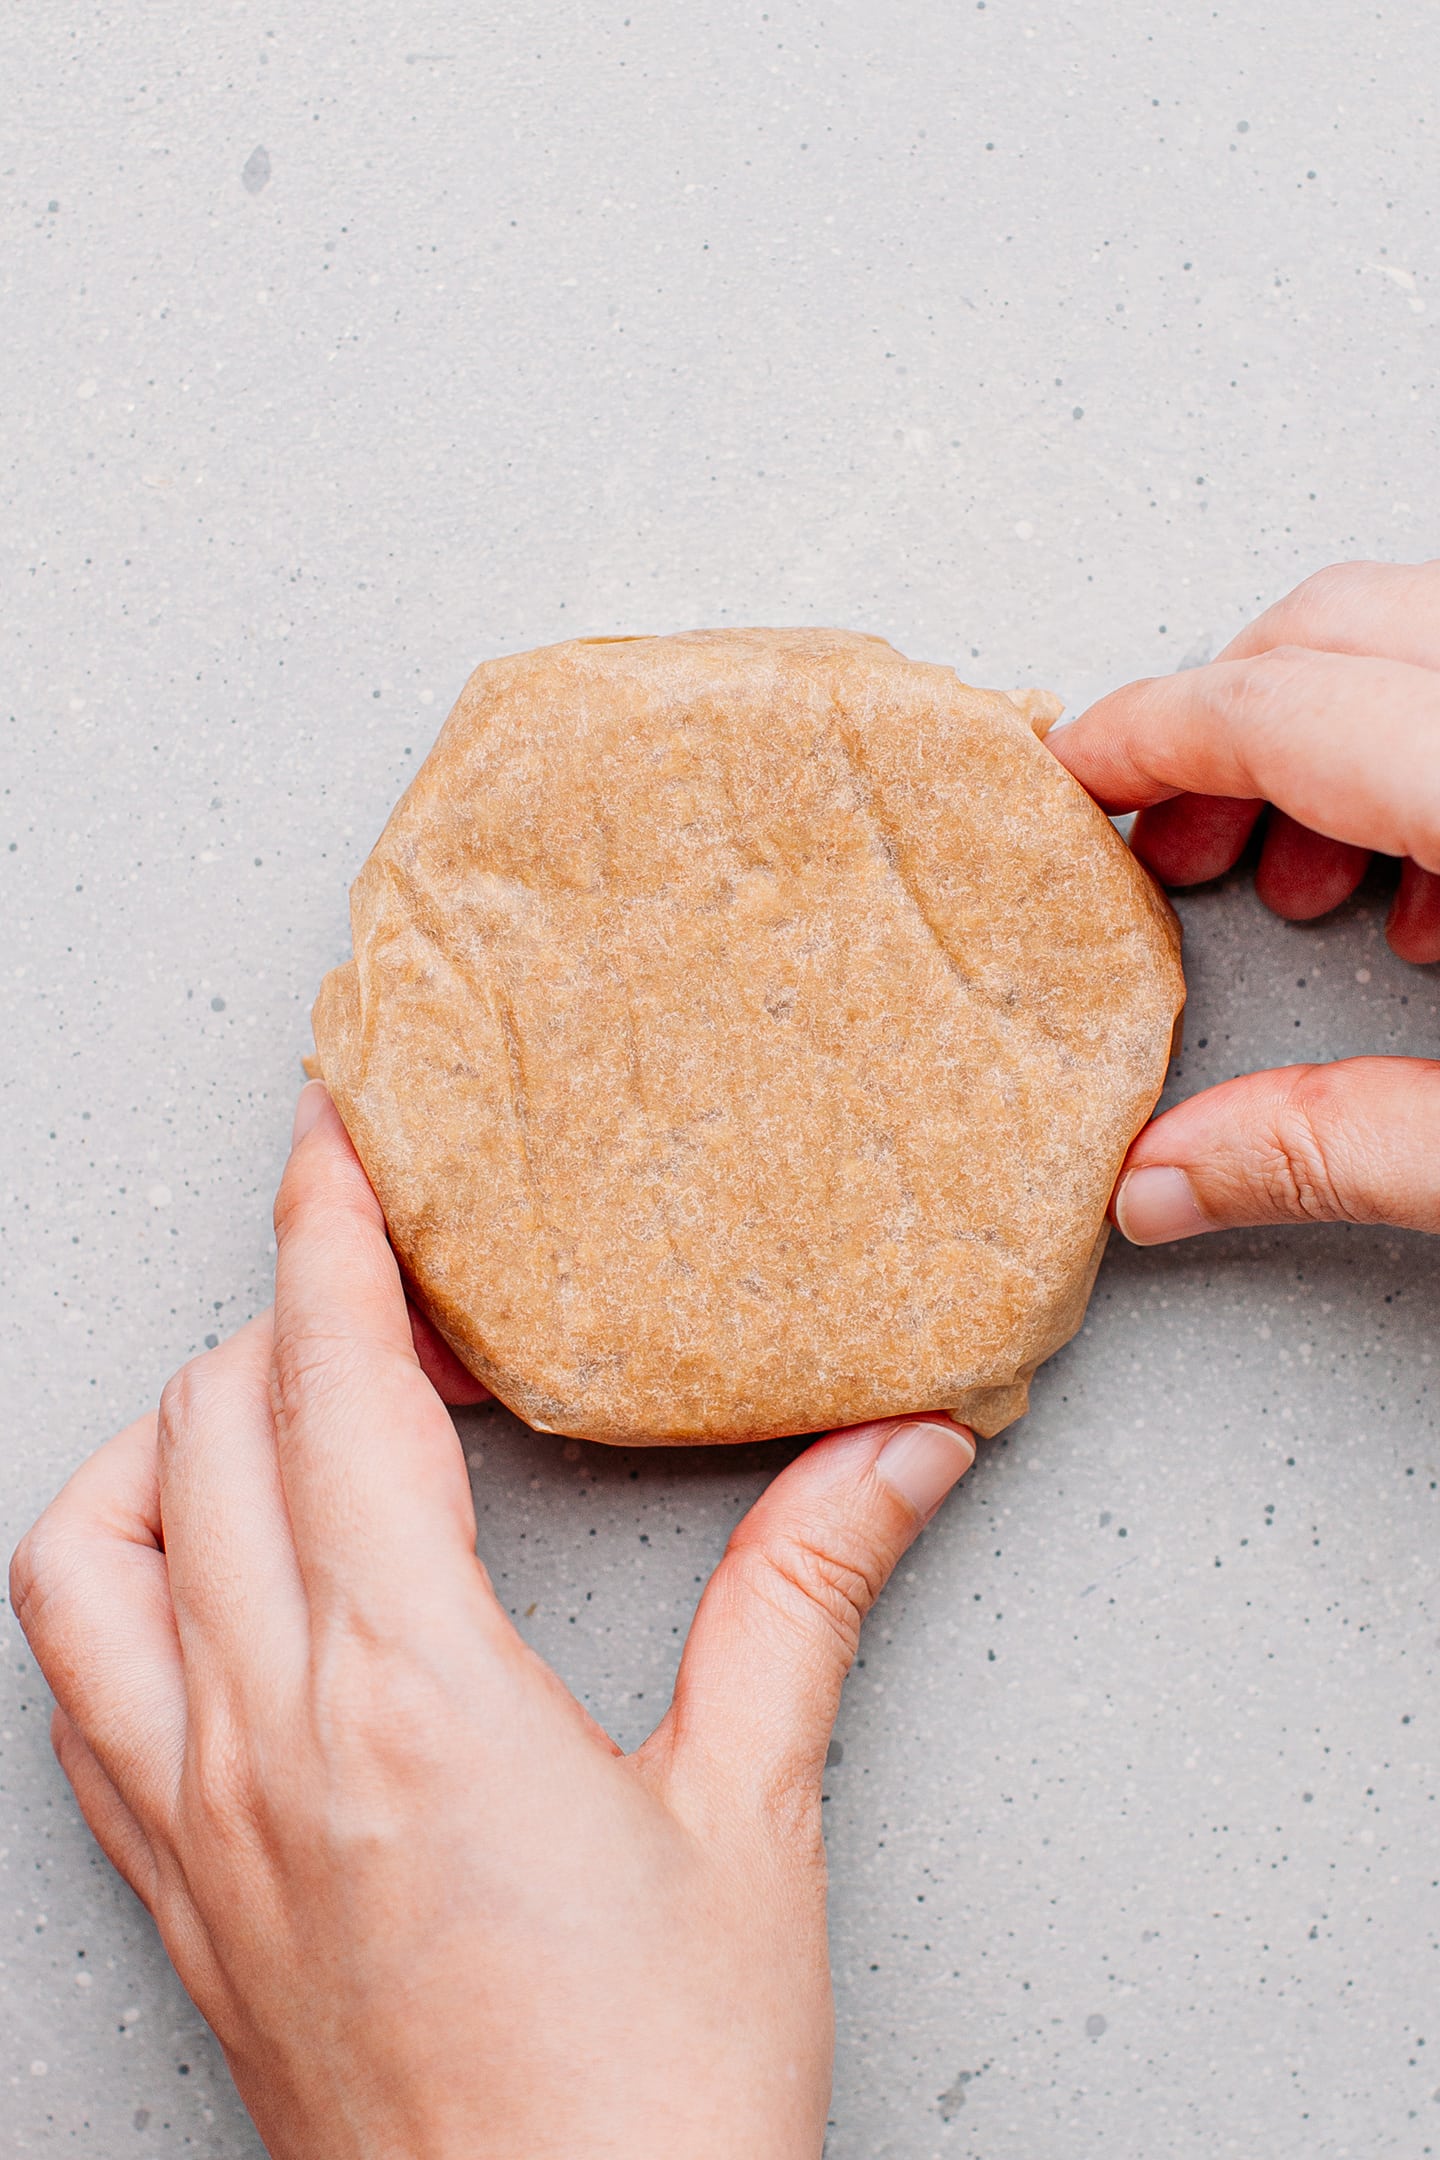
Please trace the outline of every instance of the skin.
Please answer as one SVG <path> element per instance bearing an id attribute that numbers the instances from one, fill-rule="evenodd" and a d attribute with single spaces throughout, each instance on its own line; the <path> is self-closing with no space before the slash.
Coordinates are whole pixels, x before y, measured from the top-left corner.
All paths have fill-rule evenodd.
<path id="1" fill-rule="evenodd" d="M 735 1531 L 693 1621 L 670 1709 L 644 1746 L 625 1756 L 514 1631 L 476 1557 L 472 1494 L 455 1429 L 433 1380 L 459 1388 L 446 1352 L 411 1318 L 374 1196 L 322 1086 L 306 1089 L 276 1210 L 275 1308 L 171 1380 L 158 1407 L 92 1456 L 24 1540 L 12 1564 L 11 1599 L 56 1699 L 53 1742 L 91 1830 L 154 1917 L 176 1970 L 219 2038 L 243 2099 L 276 2160 L 650 2160 L 794 2160 L 821 2152 L 830 2083 L 833 2014 L 826 1941 L 820 1770 L 863 1618 L 902 1553 L 975 1457 L 972 1437 L 945 1417 L 885 1421 L 826 1437 L 784 1469 Z"/>
<path id="2" fill-rule="evenodd" d="M 1350 896 L 1375 852 L 1401 859 L 1386 935 L 1397 954 L 1418 966 L 1440 961 L 1440 561 L 1417 565 L 1349 564 L 1320 571 L 1260 617 L 1210 666 L 1125 686 L 1049 737 L 1056 756 L 1110 812 L 1139 811 L 1131 840 L 1137 853 L 1166 885 L 1186 886 L 1219 876 L 1236 864 L 1266 804 L 1271 805 L 1254 880 L 1259 898 L 1289 921 L 1312 921 Z M 1365 1057 L 1241 1076 L 1192 1098 L 1153 1121 L 1130 1148 L 1115 1194 L 1113 1217 L 1131 1241 L 1148 1244 L 1222 1227 L 1342 1219 L 1440 1231 L 1440 1062 L 1411 1058 Z"/>

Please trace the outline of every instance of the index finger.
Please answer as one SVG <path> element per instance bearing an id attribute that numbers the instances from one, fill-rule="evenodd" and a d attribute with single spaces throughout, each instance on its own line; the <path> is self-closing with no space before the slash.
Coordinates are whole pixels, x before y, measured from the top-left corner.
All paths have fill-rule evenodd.
<path id="1" fill-rule="evenodd" d="M 1274 803 L 1309 829 L 1357 846 L 1415 858 L 1427 869 L 1440 868 L 1440 673 L 1410 663 L 1286 646 L 1165 677 L 1136 682 L 1103 698 L 1069 727 L 1048 736 L 1048 745 L 1081 785 L 1112 812 L 1142 808 L 1184 793 Z"/>
<path id="2" fill-rule="evenodd" d="M 1244 629 L 1218 657 L 1226 660 L 1250 656 L 1280 645 L 1297 645 L 1328 652 L 1378 656 L 1440 670 L 1440 560 L 1413 564 L 1362 561 L 1331 565 L 1313 574 Z"/>
<path id="3" fill-rule="evenodd" d="M 394 1610 L 445 1576 L 447 1553 L 475 1575 L 473 1504 L 460 1446 L 450 1418 L 416 1358 L 400 1272 L 387 1240 L 381 1209 L 324 1085 L 312 1081 L 297 1105 L 296 1135 L 274 1208 L 277 1246 L 272 1395 L 278 1460 L 306 1590 L 345 1605 L 382 1603 Z"/>

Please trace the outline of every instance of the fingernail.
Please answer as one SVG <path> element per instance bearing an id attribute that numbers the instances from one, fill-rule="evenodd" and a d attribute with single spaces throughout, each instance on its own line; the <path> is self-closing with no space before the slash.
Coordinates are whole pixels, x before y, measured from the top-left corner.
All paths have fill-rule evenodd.
<path id="1" fill-rule="evenodd" d="M 307 1083 L 301 1091 L 296 1104 L 293 1123 L 291 1144 L 292 1150 L 314 1126 L 321 1114 L 328 1099 L 328 1091 L 322 1081 L 315 1080 Z"/>
<path id="2" fill-rule="evenodd" d="M 1190 1179 L 1184 1171 L 1174 1166 L 1143 1166 L 1124 1173 L 1113 1197 L 1114 1222 L 1128 1241 L 1141 1246 L 1179 1239 L 1202 1232 L 1212 1227 L 1200 1208 Z"/>
<path id="3" fill-rule="evenodd" d="M 897 1427 L 886 1442 L 875 1464 L 877 1474 L 924 1518 L 930 1516 L 975 1460 L 974 1438 L 963 1428 L 926 1421 L 911 1421 Z"/>

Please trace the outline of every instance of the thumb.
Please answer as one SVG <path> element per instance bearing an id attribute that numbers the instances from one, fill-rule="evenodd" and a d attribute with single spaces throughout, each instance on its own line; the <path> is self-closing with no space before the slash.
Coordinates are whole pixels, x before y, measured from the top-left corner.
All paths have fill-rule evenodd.
<path id="1" fill-rule="evenodd" d="M 1298 1221 L 1380 1222 L 1440 1232 L 1440 1062 L 1411 1058 L 1361 1057 L 1323 1065 L 1302 1065 L 1240 1077 L 1189 1099 L 1147 1126 L 1130 1149 L 1111 1206 L 1116 1225 L 1131 1242 L 1145 1246 L 1220 1228 Z"/>
<path id="2" fill-rule="evenodd" d="M 856 1652 L 861 1625 L 901 1556 L 975 1458 L 973 1435 L 942 1412 L 876 1422 L 831 1434 L 790 1463 L 738 1525 L 700 1603 L 680 1665 L 671 1709 L 660 1734 L 674 1777 L 723 1791 L 730 1808 L 737 1799 L 772 1806 L 785 1795 L 807 1803 L 818 1782 L 844 1682 Z"/>

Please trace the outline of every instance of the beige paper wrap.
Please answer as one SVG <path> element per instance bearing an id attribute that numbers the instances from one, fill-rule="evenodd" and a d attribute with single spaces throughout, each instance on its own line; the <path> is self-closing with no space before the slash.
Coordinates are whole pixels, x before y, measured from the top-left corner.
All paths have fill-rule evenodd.
<path id="1" fill-rule="evenodd" d="M 1037 739 L 1054 702 L 966 687 L 949 667 L 912 663 L 879 639 L 827 630 L 731 630 L 629 640 L 577 641 L 479 666 L 354 883 L 353 958 L 325 978 L 313 1013 L 318 1062 L 376 1190 L 416 1296 L 467 1367 L 532 1426 L 619 1443 L 744 1441 L 944 1405 L 988 1435 L 1024 1412 L 1032 1372 L 1079 1327 L 1105 1238 L 1105 1208 L 1124 1151 L 1158 1097 L 1184 992 L 1176 917 L 1108 821 Z"/>

